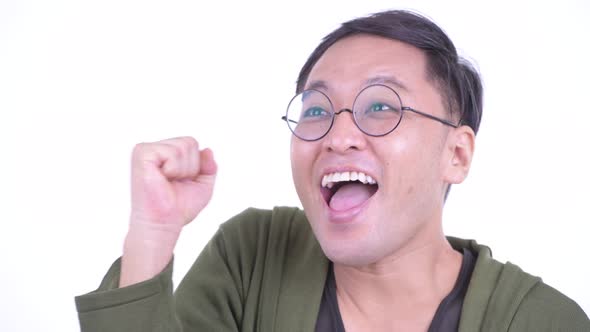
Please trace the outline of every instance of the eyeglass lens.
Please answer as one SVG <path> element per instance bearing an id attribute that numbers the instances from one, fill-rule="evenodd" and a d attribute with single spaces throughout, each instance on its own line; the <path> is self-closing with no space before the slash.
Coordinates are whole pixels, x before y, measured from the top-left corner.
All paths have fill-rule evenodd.
<path id="1" fill-rule="evenodd" d="M 395 129 L 401 120 L 402 112 L 401 100 L 397 93 L 389 87 L 382 85 L 372 85 L 362 90 L 356 98 L 352 108 L 355 122 L 359 129 L 370 136 L 379 136 L 387 134 Z M 335 114 L 331 101 L 323 92 L 316 90 L 307 90 L 293 97 L 288 107 L 286 119 L 291 131 L 298 137 L 305 140 L 316 140 L 326 135 L 330 129 L 334 120 Z"/>

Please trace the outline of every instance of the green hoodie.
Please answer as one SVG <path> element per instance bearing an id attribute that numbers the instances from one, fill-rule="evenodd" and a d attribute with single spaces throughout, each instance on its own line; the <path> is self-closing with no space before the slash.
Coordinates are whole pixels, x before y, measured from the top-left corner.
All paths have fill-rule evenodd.
<path id="1" fill-rule="evenodd" d="M 82 332 L 115 331 L 135 332 L 178 331 L 188 332 L 213 331 L 310 331 L 314 330 L 329 264 L 312 232 L 304 213 L 300 209 L 280 207 L 272 210 L 249 209 L 223 224 L 202 252 L 173 295 L 172 282 L 172 263 L 160 274 L 149 280 L 123 288 L 118 288 L 120 261 L 115 262 L 96 291 L 75 298 Z M 590 331 L 590 321 L 580 307 L 573 301 L 511 263 L 503 264 L 493 259 L 489 248 L 478 244 L 474 241 L 448 238 L 454 249 L 467 248 L 477 253 L 477 260 L 463 305 L 460 321 L 459 332 L 488 331 L 498 332 L 535 331 Z"/>

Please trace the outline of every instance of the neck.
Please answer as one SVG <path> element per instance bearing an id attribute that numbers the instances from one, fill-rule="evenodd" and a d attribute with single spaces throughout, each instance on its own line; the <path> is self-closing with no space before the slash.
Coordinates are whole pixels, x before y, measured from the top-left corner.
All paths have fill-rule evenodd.
<path id="1" fill-rule="evenodd" d="M 394 253 L 370 265 L 359 267 L 346 266 L 334 263 L 334 270 L 337 287 L 338 302 L 347 331 L 362 330 L 370 325 L 374 331 L 385 329 L 395 326 L 411 330 L 427 329 L 438 306 L 444 297 L 450 293 L 454 286 L 461 266 L 462 255 L 451 247 L 441 230 L 432 236 L 418 236 Z M 421 326 L 416 329 L 409 326 Z M 405 319 L 408 324 L 402 324 Z M 379 324 L 380 328 L 374 327 Z"/>

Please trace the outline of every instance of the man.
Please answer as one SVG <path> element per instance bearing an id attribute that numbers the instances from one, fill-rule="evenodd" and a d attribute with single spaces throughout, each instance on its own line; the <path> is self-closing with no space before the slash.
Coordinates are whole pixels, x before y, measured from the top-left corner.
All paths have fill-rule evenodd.
<path id="1" fill-rule="evenodd" d="M 284 119 L 292 131 L 291 156 L 294 183 L 305 212 L 290 208 L 276 208 L 271 211 L 249 209 L 221 226 L 173 295 L 171 278 L 173 249 L 183 226 L 195 218 L 210 200 L 217 168 L 211 150 L 200 150 L 193 138 L 179 138 L 138 145 L 134 150 L 132 165 L 132 214 L 122 259 L 114 263 L 97 291 L 76 298 L 82 331 L 590 331 L 590 321 L 576 303 L 510 263 L 504 265 L 492 259 L 488 248 L 471 241 L 445 237 L 442 230 L 442 209 L 451 184 L 463 182 L 469 170 L 482 111 L 482 90 L 479 76 L 471 66 L 458 57 L 454 46 L 442 30 L 424 17 L 404 11 L 389 11 L 347 22 L 324 39 L 301 70 L 297 85 L 297 94 L 291 101 Z"/>

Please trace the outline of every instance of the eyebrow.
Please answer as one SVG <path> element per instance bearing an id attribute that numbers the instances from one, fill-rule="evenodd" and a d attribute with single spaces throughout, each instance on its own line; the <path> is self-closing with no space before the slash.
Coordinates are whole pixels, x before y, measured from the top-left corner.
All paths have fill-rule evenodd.
<path id="1" fill-rule="evenodd" d="M 403 90 L 410 91 L 405 84 L 404 84 L 394 76 L 386 75 L 379 75 L 366 80 L 363 85 L 365 87 L 371 85 L 378 84 L 391 85 Z M 322 80 L 316 80 L 309 83 L 305 90 L 309 90 L 309 89 L 329 91 L 330 90 L 326 81 Z"/>
<path id="2" fill-rule="evenodd" d="M 317 90 L 325 90 L 325 91 L 329 90 L 327 83 L 323 80 L 315 80 L 317 81 L 312 81 L 308 86 L 303 89 L 306 90 L 312 90 L 310 89 Z"/>
<path id="3" fill-rule="evenodd" d="M 365 81 L 365 86 L 376 84 L 392 85 L 403 90 L 408 91 L 410 91 L 409 90 L 406 85 L 405 85 L 399 80 L 396 77 L 387 75 L 387 76 L 383 75 L 379 75 L 369 79 Z"/>

